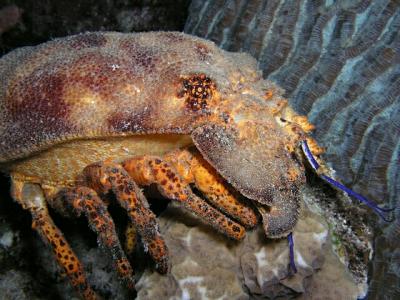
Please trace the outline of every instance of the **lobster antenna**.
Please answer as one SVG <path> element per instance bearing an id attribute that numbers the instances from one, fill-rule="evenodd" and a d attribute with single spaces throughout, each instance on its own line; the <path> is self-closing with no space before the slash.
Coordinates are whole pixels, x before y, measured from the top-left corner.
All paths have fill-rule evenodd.
<path id="1" fill-rule="evenodd" d="M 286 237 L 288 238 L 289 246 L 289 252 L 290 264 L 290 268 L 294 271 L 292 272 L 297 273 L 297 270 L 294 258 L 294 244 L 293 239 L 292 232 Z"/>
<path id="2" fill-rule="evenodd" d="M 320 176 L 319 177 L 333 186 L 344 192 L 348 195 L 355 198 L 361 202 L 366 204 L 369 207 L 375 211 L 375 213 L 379 215 L 385 222 L 390 222 L 394 219 L 390 219 L 384 214 L 392 211 L 396 209 L 396 207 L 392 208 L 382 208 L 372 201 L 357 193 L 330 177 L 323 174 L 316 173 Z M 314 157 L 310 150 L 306 140 L 302 140 L 301 145 L 302 149 L 306 157 L 312 168 L 316 171 L 320 168 L 320 166 Z"/>

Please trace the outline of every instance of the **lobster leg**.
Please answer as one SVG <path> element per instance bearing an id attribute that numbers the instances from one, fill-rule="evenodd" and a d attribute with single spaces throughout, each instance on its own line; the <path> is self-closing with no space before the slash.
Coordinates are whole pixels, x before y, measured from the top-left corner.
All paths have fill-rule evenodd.
<path id="1" fill-rule="evenodd" d="M 245 234 L 244 227 L 233 221 L 193 193 L 188 183 L 184 181 L 176 170 L 168 163 L 160 158 L 152 156 L 143 156 L 127 160 L 123 164 L 123 166 L 139 185 L 148 185 L 153 183 L 157 184 L 158 188 L 163 195 L 168 198 L 179 202 L 188 210 L 205 220 L 220 232 L 235 240 L 239 240 L 243 238 Z"/>
<path id="2" fill-rule="evenodd" d="M 59 265 L 66 273 L 72 285 L 82 298 L 89 300 L 99 298 L 91 288 L 88 283 L 82 266 L 78 259 L 61 232 L 56 226 L 52 220 L 48 212 L 44 195 L 39 185 L 35 184 L 19 182 L 13 181 L 12 192 L 13 198 L 22 205 L 24 209 L 29 209 L 32 216 L 32 228 L 38 232 L 44 242 L 51 248 L 56 259 Z"/>
<path id="3" fill-rule="evenodd" d="M 120 277 L 130 289 L 134 288 L 133 270 L 120 245 L 113 220 L 107 210 L 107 208 L 103 202 L 98 196 L 94 190 L 86 187 L 76 187 L 59 191 L 58 197 L 70 206 L 77 216 L 80 216 L 81 212 L 85 214 L 89 222 L 91 229 L 97 234 L 99 244 L 109 251 L 115 263 L 116 269 Z"/>
<path id="4" fill-rule="evenodd" d="M 96 191 L 99 195 L 104 195 L 111 191 L 115 194 L 117 200 L 122 207 L 126 209 L 130 218 L 138 233 L 141 237 L 145 247 L 156 264 L 156 269 L 161 273 L 168 273 L 168 250 L 164 241 L 159 232 L 159 229 L 155 215 L 148 207 L 147 201 L 139 188 L 126 171 L 118 164 L 107 162 L 88 165 L 83 171 L 83 179 L 85 184 Z"/>
<path id="5" fill-rule="evenodd" d="M 134 252 L 137 242 L 137 232 L 135 227 L 132 223 L 128 223 L 126 228 L 125 231 L 125 242 L 124 247 L 126 252 L 128 256 L 132 254 Z"/>
<path id="6" fill-rule="evenodd" d="M 239 195 L 231 188 L 227 186 L 226 181 L 204 160 L 197 150 L 192 151 L 186 150 L 178 150 L 169 153 L 163 158 L 174 167 L 182 178 L 184 178 L 187 183 L 193 183 L 202 193 L 208 200 L 211 203 L 220 210 L 248 228 L 252 228 L 256 226 L 258 221 L 256 214 L 249 204 L 239 200 Z"/>

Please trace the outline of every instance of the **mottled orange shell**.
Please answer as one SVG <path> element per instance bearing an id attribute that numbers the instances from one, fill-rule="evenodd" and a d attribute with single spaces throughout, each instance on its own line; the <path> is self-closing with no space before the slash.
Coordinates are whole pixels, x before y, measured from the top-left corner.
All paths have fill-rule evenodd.
<path id="1" fill-rule="evenodd" d="M 189 133 L 196 122 L 209 115 L 210 109 L 192 109 L 185 101 L 182 91 L 184 78 L 197 74 L 205 74 L 214 80 L 220 95 L 232 93 L 242 77 L 251 82 L 260 79 L 259 73 L 255 71 L 255 62 L 249 56 L 226 52 L 216 47 L 214 43 L 178 32 L 161 32 L 124 34 L 113 32 L 106 33 L 87 33 L 54 40 L 38 46 L 18 49 L 0 58 L 0 163 L 27 156 L 66 140 L 96 137 L 118 136 L 130 134 L 163 133 Z"/>
<path id="2" fill-rule="evenodd" d="M 160 32 L 124 34 L 113 32 L 99 32 L 82 34 L 54 40 L 38 46 L 18 49 L 0 58 L 0 166 L 4 163 L 12 168 L 15 160 L 32 157 L 37 153 L 72 140 L 85 140 L 147 134 L 184 134 L 192 137 L 194 143 L 208 162 L 237 189 L 245 196 L 265 204 L 296 198 L 298 189 L 304 182 L 302 168 L 290 155 L 304 133 L 293 117 L 293 111 L 286 106 L 287 101 L 282 99 L 280 89 L 270 82 L 264 80 L 256 67 L 256 61 L 247 54 L 226 52 L 218 48 L 211 42 L 178 32 Z M 282 117 L 292 122 L 281 123 Z"/>

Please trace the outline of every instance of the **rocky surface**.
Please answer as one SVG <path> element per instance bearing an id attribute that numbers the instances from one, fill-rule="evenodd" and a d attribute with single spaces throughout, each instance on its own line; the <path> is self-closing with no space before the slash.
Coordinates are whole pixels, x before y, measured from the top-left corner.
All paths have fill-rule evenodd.
<path id="1" fill-rule="evenodd" d="M 233 1 L 213 0 L 203 1 L 193 0 L 189 9 L 190 14 L 185 27 L 185 31 L 214 41 L 224 49 L 235 51 L 247 51 L 257 59 L 265 77 L 276 82 L 284 88 L 292 106 L 299 112 L 307 114 L 312 123 L 316 125 L 315 137 L 327 150 L 325 158 L 337 171 L 338 177 L 357 191 L 378 202 L 392 207 L 400 204 L 400 170 L 399 165 L 400 147 L 400 3 L 395 0 L 373 1 L 369 0 L 349 1 L 312 1 L 308 0 L 260 1 L 237 0 Z M 400 227 L 400 210 L 396 211 L 396 221 L 386 224 L 372 214 L 367 221 L 375 225 L 376 247 L 371 283 L 370 297 L 375 298 L 389 297 L 394 298 L 400 296 L 400 262 L 398 252 L 400 245 L 398 234 Z"/>

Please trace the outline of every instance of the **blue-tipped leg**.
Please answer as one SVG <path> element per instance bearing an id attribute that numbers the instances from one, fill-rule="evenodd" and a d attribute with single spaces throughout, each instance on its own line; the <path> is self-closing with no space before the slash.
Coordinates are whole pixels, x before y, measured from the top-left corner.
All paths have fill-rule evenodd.
<path id="1" fill-rule="evenodd" d="M 384 221 L 389 222 L 393 220 L 389 218 L 384 214 L 392 211 L 397 208 L 381 208 L 375 203 L 361 195 L 357 193 L 335 180 L 321 173 L 320 177 L 327 182 L 333 186 L 343 191 L 350 196 L 354 197 L 375 211 Z M 320 166 L 313 156 L 305 139 L 301 143 L 302 149 L 308 161 L 314 170 L 316 171 Z"/>
<path id="2" fill-rule="evenodd" d="M 287 236 L 288 238 L 289 246 L 289 250 L 290 266 L 291 270 L 295 273 L 297 273 L 297 270 L 294 258 L 294 245 L 292 233 L 291 233 Z"/>

